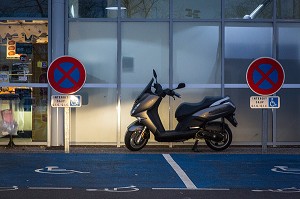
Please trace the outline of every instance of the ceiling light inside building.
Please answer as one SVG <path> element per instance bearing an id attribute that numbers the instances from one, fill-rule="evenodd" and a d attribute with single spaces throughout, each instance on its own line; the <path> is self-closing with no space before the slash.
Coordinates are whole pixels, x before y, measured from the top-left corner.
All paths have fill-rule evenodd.
<path id="1" fill-rule="evenodd" d="M 108 10 L 118 10 L 118 2 L 115 0 L 112 2 L 114 3 L 112 3 L 108 6 L 105 8 Z M 121 6 L 120 9 L 122 10 L 126 10 L 126 7 Z"/>

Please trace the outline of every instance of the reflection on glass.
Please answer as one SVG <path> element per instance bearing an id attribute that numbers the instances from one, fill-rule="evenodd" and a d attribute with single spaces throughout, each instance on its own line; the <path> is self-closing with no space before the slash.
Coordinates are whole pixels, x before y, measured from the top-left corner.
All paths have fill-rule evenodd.
<path id="1" fill-rule="evenodd" d="M 284 103 L 281 103 L 280 107 L 277 111 L 277 141 L 282 142 L 299 142 L 300 140 L 300 129 L 299 122 L 298 118 L 300 117 L 300 108 L 299 104 L 300 98 L 300 94 L 299 89 L 282 89 L 278 92 L 278 96 L 284 96 Z"/>
<path id="2" fill-rule="evenodd" d="M 36 88 L 24 87 L 6 87 L 8 88 L 1 87 L 0 94 L 0 107 L 1 111 L 0 118 L 0 136 L 5 138 L 12 134 L 16 138 L 20 138 L 25 139 L 28 141 L 32 141 L 47 142 L 47 103 L 48 105 L 47 96 L 47 87 Z"/>
<path id="3" fill-rule="evenodd" d="M 0 18 L 1 17 L 48 17 L 48 0 L 1 0 Z"/>
<path id="4" fill-rule="evenodd" d="M 77 94 L 82 96 L 82 105 L 80 108 L 72 109 L 71 117 L 73 126 L 71 128 L 71 136 L 72 142 L 81 143 L 116 143 L 117 139 L 117 90 L 114 88 L 82 88 Z"/>
<path id="5" fill-rule="evenodd" d="M 268 27 L 264 24 L 254 24 L 256 25 L 246 27 L 236 26 L 226 26 L 225 29 L 225 72 L 225 83 L 238 84 L 245 84 L 246 82 L 245 75 L 236 75 L 239 74 L 246 74 L 247 69 L 250 63 L 259 57 L 272 57 L 272 39 L 273 31 L 272 27 Z"/>
<path id="6" fill-rule="evenodd" d="M 68 8 L 70 18 L 107 18 L 107 11 L 108 1 L 106 0 L 69 0 L 69 10 Z"/>
<path id="7" fill-rule="evenodd" d="M 122 83 L 131 84 L 147 84 L 152 76 L 152 69 L 155 69 L 158 74 L 159 79 L 160 83 L 165 84 L 169 82 L 169 46 L 168 27 L 168 23 L 158 22 L 149 23 L 139 22 L 127 22 L 122 24 L 122 72 Z"/>
<path id="8" fill-rule="evenodd" d="M 217 19 L 221 18 L 221 0 L 208 0 L 210 1 L 204 0 L 175 0 L 173 1 L 174 7 L 173 14 L 174 18 L 179 19 Z"/>
<path id="9" fill-rule="evenodd" d="M 183 82 L 190 84 L 212 84 L 221 82 L 221 60 L 220 53 L 221 49 L 220 38 L 220 28 L 218 23 L 214 24 L 214 23 L 209 24 L 207 23 L 198 23 L 194 22 L 190 23 L 176 22 L 174 25 L 174 43 L 173 47 L 174 51 L 173 61 L 174 65 L 174 82 L 178 83 Z"/>
<path id="10" fill-rule="evenodd" d="M 242 19 L 271 19 L 273 15 L 273 0 L 251 0 L 253 1 L 245 0 L 225 0 L 225 18 Z"/>
<path id="11" fill-rule="evenodd" d="M 107 83 L 111 84 L 117 82 L 117 61 L 116 57 L 117 53 L 117 24 L 113 22 L 69 22 L 69 54 L 77 58 L 84 64 L 87 74 L 86 83 Z"/>
<path id="12" fill-rule="evenodd" d="M 300 0 L 277 0 L 277 18 L 280 19 L 300 19 Z"/>
<path id="13" fill-rule="evenodd" d="M 122 17 L 127 18 L 138 18 L 159 19 L 164 19 L 169 18 L 169 0 L 121 0 L 121 7 L 124 8 L 125 15 Z"/>
<path id="14" fill-rule="evenodd" d="M 33 88 L 32 95 L 34 100 L 32 104 L 33 108 L 32 109 L 32 140 L 35 141 L 40 141 L 46 142 L 47 140 L 47 118 L 48 112 L 47 114 L 48 96 L 48 89 L 49 88 L 46 87 L 42 88 Z"/>
<path id="15" fill-rule="evenodd" d="M 299 76 L 300 72 L 300 43 L 299 38 L 300 32 L 300 28 L 298 24 L 280 24 L 278 28 L 278 46 L 277 44 L 278 52 L 277 50 L 278 54 L 278 60 L 284 68 L 285 72 L 285 83 L 294 84 L 299 84 L 300 82 Z"/>

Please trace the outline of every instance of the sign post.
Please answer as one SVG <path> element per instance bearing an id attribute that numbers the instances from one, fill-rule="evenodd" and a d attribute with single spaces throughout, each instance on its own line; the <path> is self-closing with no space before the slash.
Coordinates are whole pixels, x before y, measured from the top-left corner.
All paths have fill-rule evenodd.
<path id="1" fill-rule="evenodd" d="M 86 71 L 83 64 L 78 60 L 72 57 L 68 56 L 62 56 L 53 61 L 48 68 L 47 75 L 50 86 L 56 91 L 63 94 L 73 94 L 80 90 L 84 84 L 86 79 Z M 72 107 L 81 107 L 81 95 L 52 95 L 51 98 L 51 107 L 64 107 L 64 138 L 65 152 L 69 154 L 70 148 L 69 150 L 70 138 L 70 128 L 71 124 L 70 109 Z"/>
<path id="2" fill-rule="evenodd" d="M 272 58 L 268 57 L 262 57 L 253 61 L 249 66 L 246 73 L 246 79 L 248 85 L 252 91 L 261 96 L 254 96 L 250 97 L 250 108 L 255 109 L 257 108 L 262 109 L 262 117 L 263 121 L 262 125 L 262 151 L 264 154 L 267 150 L 268 134 L 268 109 L 280 108 L 280 98 L 277 96 L 271 96 L 280 90 L 280 89 L 284 83 L 285 75 L 282 65 L 276 60 Z"/>

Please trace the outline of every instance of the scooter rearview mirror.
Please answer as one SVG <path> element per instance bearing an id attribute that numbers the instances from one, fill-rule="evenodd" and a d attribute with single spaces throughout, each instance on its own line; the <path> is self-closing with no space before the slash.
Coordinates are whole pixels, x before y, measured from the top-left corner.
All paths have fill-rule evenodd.
<path id="1" fill-rule="evenodd" d="M 155 70 L 153 68 L 153 75 L 155 78 L 156 79 L 157 79 L 157 75 Z"/>
<path id="2" fill-rule="evenodd" d="M 155 70 L 153 68 L 153 76 L 155 77 L 156 83 L 158 82 L 157 79 L 157 74 Z"/>
<path id="3" fill-rule="evenodd" d="M 185 87 L 185 83 L 179 83 L 176 89 L 180 89 Z"/>

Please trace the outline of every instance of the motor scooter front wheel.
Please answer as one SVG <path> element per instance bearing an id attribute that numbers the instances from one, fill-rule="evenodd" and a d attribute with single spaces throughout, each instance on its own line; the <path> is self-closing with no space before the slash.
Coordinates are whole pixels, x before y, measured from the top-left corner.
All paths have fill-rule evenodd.
<path id="1" fill-rule="evenodd" d="M 208 147 L 216 151 L 221 151 L 226 149 L 231 145 L 232 139 L 232 133 L 230 128 L 226 125 L 224 126 L 224 130 L 223 132 L 219 132 L 221 133 L 223 137 L 222 141 L 215 141 L 206 139 L 205 141 Z"/>
<path id="2" fill-rule="evenodd" d="M 142 135 L 142 131 L 140 130 L 136 130 L 138 131 L 127 131 L 125 135 L 124 141 L 127 148 L 132 151 L 138 151 L 142 149 L 147 143 L 149 138 L 148 139 L 147 133 L 149 134 L 148 130 L 146 130 Z"/>

